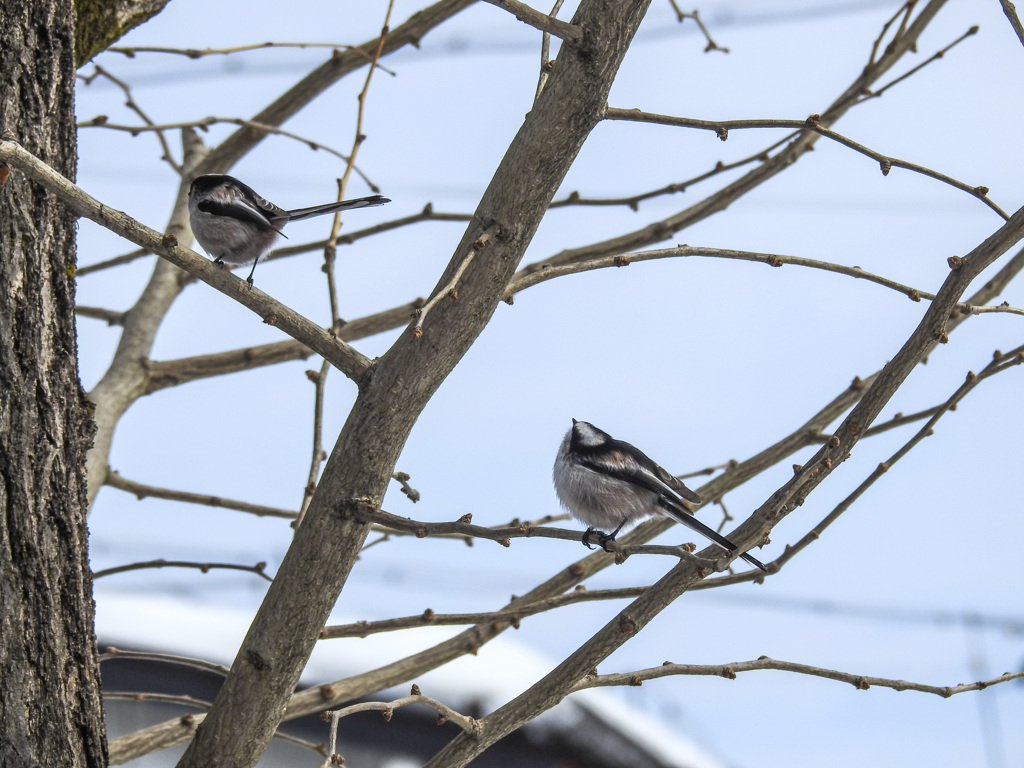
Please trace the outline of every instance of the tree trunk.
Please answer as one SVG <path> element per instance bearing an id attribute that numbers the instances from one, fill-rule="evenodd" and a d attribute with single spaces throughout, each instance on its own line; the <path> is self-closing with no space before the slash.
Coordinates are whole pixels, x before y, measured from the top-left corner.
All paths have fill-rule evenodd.
<path id="1" fill-rule="evenodd" d="M 0 536 L 0 765 L 10 768 L 45 766 L 106 766 L 106 760 L 87 541 L 84 461 L 93 426 L 78 378 L 74 311 L 75 217 L 53 197 L 19 175 L 0 170 Z M 0 0 L 0 135 L 10 136 L 72 180 L 75 176 L 74 61 L 75 8 L 72 0 Z"/>
<path id="2" fill-rule="evenodd" d="M 420 412 L 488 323 L 550 203 L 587 137 L 603 116 L 609 88 L 650 0 L 583 0 L 573 20 L 584 38 L 577 46 L 563 46 L 546 85 L 500 163 L 448 267 L 431 294 L 447 296 L 432 308 L 419 335 L 410 327 L 361 379 L 359 394 L 321 476 L 316 493 L 209 714 L 203 720 L 177 768 L 248 768 L 256 764 L 282 717 L 303 668 L 342 589 L 369 530 L 362 509 L 379 506 L 400 452 Z M 456 301 L 447 285 L 459 271 Z"/>

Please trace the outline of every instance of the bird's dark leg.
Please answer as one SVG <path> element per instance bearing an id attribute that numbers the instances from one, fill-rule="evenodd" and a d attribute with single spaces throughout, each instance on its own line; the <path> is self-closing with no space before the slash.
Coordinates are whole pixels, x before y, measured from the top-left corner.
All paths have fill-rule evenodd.
<path id="1" fill-rule="evenodd" d="M 598 541 L 604 551 L 608 552 L 612 551 L 607 546 L 610 542 L 614 541 L 617 535 L 626 523 L 629 518 L 624 518 L 620 524 L 609 534 L 601 533 L 598 539 Z"/>
<path id="2" fill-rule="evenodd" d="M 253 275 L 257 264 L 260 259 L 256 259 L 253 263 L 252 268 L 246 280 L 249 286 L 253 286 Z"/>
<path id="3" fill-rule="evenodd" d="M 618 525 L 612 533 L 608 534 L 589 526 L 582 536 L 582 543 L 589 549 L 594 549 L 590 544 L 591 535 L 597 534 L 597 541 L 606 552 L 612 551 L 607 548 L 607 544 L 615 539 L 616 536 L 628 521 L 628 516 Z"/>

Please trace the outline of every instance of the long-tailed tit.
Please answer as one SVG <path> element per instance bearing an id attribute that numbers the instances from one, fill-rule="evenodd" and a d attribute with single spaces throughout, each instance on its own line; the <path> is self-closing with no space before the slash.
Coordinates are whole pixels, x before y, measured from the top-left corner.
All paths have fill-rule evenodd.
<path id="1" fill-rule="evenodd" d="M 573 426 L 566 435 L 558 451 L 553 471 L 555 490 L 562 504 L 573 516 L 589 527 L 581 539 L 588 548 L 591 535 L 598 529 L 613 529 L 610 535 L 597 530 L 599 542 L 603 547 L 616 536 L 623 527 L 655 515 L 665 515 L 699 532 L 730 552 L 735 552 L 738 548 L 726 538 L 693 517 L 694 507 L 702 502 L 701 497 L 631 444 L 615 439 L 589 423 L 573 419 Z M 762 563 L 747 553 L 741 553 L 740 558 L 763 570 L 767 570 Z"/>
<path id="2" fill-rule="evenodd" d="M 382 205 L 391 201 L 379 195 L 286 211 L 266 200 L 245 184 L 231 176 L 220 174 L 205 174 L 193 180 L 189 193 L 189 211 L 191 228 L 196 239 L 214 259 L 215 263 L 229 262 L 237 264 L 254 262 L 247 281 L 251 286 L 256 265 L 277 239 L 283 226 L 288 222 L 344 210 Z"/>

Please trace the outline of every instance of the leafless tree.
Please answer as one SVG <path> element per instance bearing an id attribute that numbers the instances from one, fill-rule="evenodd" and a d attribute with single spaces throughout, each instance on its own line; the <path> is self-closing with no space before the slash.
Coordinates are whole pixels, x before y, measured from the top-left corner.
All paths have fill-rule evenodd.
<path id="1" fill-rule="evenodd" d="M 514 0 L 487 0 L 535 29 L 542 56 L 536 98 L 472 214 L 419 213 L 342 235 L 336 221 L 326 241 L 282 247 L 272 258 L 322 249 L 331 302 L 331 325 L 325 328 L 191 251 L 185 198 L 195 174 L 227 171 L 332 85 L 345 77 L 362 78 L 358 118 L 389 55 L 408 47 L 471 5 L 474 0 L 440 0 L 396 24 L 387 18 L 380 36 L 361 45 L 334 47 L 325 62 L 252 118 L 212 118 L 192 123 L 157 124 L 132 100 L 130 87 L 98 65 L 84 79 L 105 78 L 121 86 L 141 122 L 129 126 L 94 117 L 82 126 L 155 134 L 182 183 L 165 232 L 156 232 L 76 188 L 69 151 L 52 152 L 39 127 L 68 127 L 26 112 L 27 95 L 4 93 L 0 155 L 4 177 L 3 253 L 23 257 L 0 264 L 19 271 L 5 280 L 3 365 L 27 359 L 42 370 L 6 389 L 1 426 L 12 457 L 38 462 L 38 449 L 10 436 L 43 434 L 47 445 L 69 452 L 57 462 L 68 475 L 56 483 L 77 501 L 49 522 L 67 527 L 52 535 L 39 525 L 53 510 L 4 497 L 8 535 L 73 543 L 72 552 L 52 551 L 61 587 L 73 586 L 59 603 L 78 609 L 73 627 L 41 629 L 49 636 L 67 637 L 92 620 L 82 537 L 85 500 L 75 490 L 87 479 L 89 504 L 104 485 L 136 494 L 296 519 L 294 538 L 210 711 L 186 721 L 171 721 L 110 742 L 112 764 L 191 739 L 181 766 L 254 766 L 282 720 L 333 707 L 333 724 L 352 710 L 345 703 L 402 683 L 478 648 L 531 615 L 585 600 L 628 599 L 603 628 L 520 696 L 478 719 L 419 694 L 374 706 L 389 709 L 415 702 L 435 709 L 463 730 L 429 765 L 459 767 L 578 689 L 633 684 L 664 675 L 733 675 L 753 669 L 780 669 L 853 683 L 950 695 L 1014 679 L 1015 673 L 973 685 L 945 686 L 878 678 L 767 658 L 713 666 L 675 664 L 624 673 L 596 675 L 597 666 L 683 593 L 772 577 L 756 572 L 726 573 L 732 561 L 713 546 L 698 553 L 646 543 L 669 528 L 668 521 L 651 520 L 623 537 L 612 552 L 593 552 L 490 613 L 424 615 L 324 628 L 370 532 L 392 537 L 489 539 L 507 544 L 514 538 L 578 539 L 580 532 L 551 526 L 548 519 L 487 528 L 466 518 L 442 523 L 411 520 L 380 509 L 391 481 L 416 494 L 395 464 L 423 409 L 488 324 L 499 304 L 542 282 L 645 261 L 701 256 L 821 270 L 872 282 L 922 303 L 918 323 L 883 369 L 861 377 L 777 441 L 752 457 L 709 469 L 701 496 L 716 501 L 806 448 L 818 450 L 728 535 L 744 550 L 766 543 L 774 527 L 823 484 L 863 438 L 905 426 L 913 434 L 844 500 L 768 565 L 771 574 L 785 567 L 983 382 L 1024 362 L 1024 345 L 999 354 L 939 403 L 880 424 L 879 416 L 911 372 L 971 316 L 984 313 L 1024 314 L 999 298 L 1024 264 L 1024 251 L 1003 257 L 1024 235 L 1024 209 L 1006 214 L 984 188 L 859 143 L 836 128 L 842 117 L 928 67 L 973 33 L 948 41 L 914 64 L 905 63 L 945 1 L 907 2 L 865 47 L 865 68 L 816 114 L 788 120 L 711 121 L 610 106 L 609 90 L 650 3 L 641 0 L 583 0 L 568 22 Z M 781 254 L 680 246 L 653 249 L 783 174 L 825 141 L 890 171 L 897 168 L 955 188 L 975 205 L 986 205 L 1005 222 L 964 257 L 950 256 L 948 274 L 934 292 L 853 266 Z M 307 494 L 295 509 L 279 509 L 183 490 L 149 486 L 111 471 L 110 454 L 119 421 L 138 398 L 198 380 L 314 356 L 325 362 L 310 374 L 318 394 Z M 749 156 L 715 163 L 696 178 L 613 200 L 557 195 L 588 137 L 604 121 L 656 123 L 684 131 L 712 132 L 724 141 L 741 130 L 786 130 Z M 159 255 L 146 288 L 128 312 L 79 305 L 77 313 L 121 326 L 120 342 L 104 376 L 88 395 L 97 432 L 87 462 L 80 457 L 88 423 L 71 363 L 70 290 L 64 268 L 71 245 L 71 213 L 96 222 L 139 247 L 133 253 L 78 270 L 80 275 L 118 267 L 149 253 Z M 345 323 L 338 306 L 334 280 L 336 247 L 432 220 L 465 221 L 465 232 L 428 296 Z M 198 279 L 245 306 L 288 337 L 275 343 L 174 360 L 152 360 L 153 341 L 175 299 Z M 466 630 L 427 650 L 354 677 L 296 694 L 298 678 L 317 641 L 426 625 L 466 625 Z M 530 264 L 522 261 L 545 215 L 560 208 L 630 207 L 720 178 L 722 182 L 694 204 L 606 239 L 587 241 Z M 668 557 L 664 575 L 651 585 L 629 590 L 575 590 L 606 567 L 636 555 Z M 78 692 L 94 756 L 77 764 L 102 764 L 92 635 L 82 631 L 75 646 L 54 644 L 59 659 L 88 658 Z M 322 446 L 322 397 L 329 368 L 337 369 L 358 386 L 358 395 L 330 454 Z M 10 416 L 59 385 L 45 400 L 67 409 L 35 426 Z M 372 360 L 355 347 L 362 338 L 405 327 L 385 354 Z M 7 564 L 4 577 L 54 601 L 57 588 Z M 53 79 L 68 97 L 73 69 L 69 50 L 50 58 Z M 207 149 L 196 131 L 225 120 L 239 125 L 229 139 Z M 31 206 L 52 231 L 42 233 L 33 252 L 16 227 L 32 221 Z M 339 191 L 343 195 L 364 139 L 359 120 Z M 25 620 L 51 613 L 41 602 L 16 608 Z M 677 13 L 703 29 L 708 51 L 722 51 L 695 14 Z M 29 3 L 0 0 L 5 18 L 16 18 Z M 73 712 L 65 703 L 43 717 L 57 726 Z M 89 55 L 109 45 L 117 34 L 91 37 Z M 169 136 L 181 128 L 185 147 L 178 162 Z M 978 275 L 998 263 L 996 274 L 969 293 Z M 262 566 L 180 563 L 206 569 L 225 565 L 263 572 Z M 53 294 L 12 290 L 22 283 Z M 559 40 L 557 59 L 550 58 L 551 38 Z M 172 566 L 161 560 L 128 567 Z M 214 51 L 177 51 L 199 58 Z M 1020 30 L 1011 4 L 1006 17 Z M 0 664 L 12 653 L 0 644 Z M 53 374 L 59 384 L 38 384 Z"/>

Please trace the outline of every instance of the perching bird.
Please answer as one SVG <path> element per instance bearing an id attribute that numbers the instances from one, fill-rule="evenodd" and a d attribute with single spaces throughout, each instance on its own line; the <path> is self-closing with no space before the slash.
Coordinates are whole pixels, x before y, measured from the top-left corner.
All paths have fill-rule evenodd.
<path id="1" fill-rule="evenodd" d="M 246 282 L 252 285 L 256 263 L 266 254 L 277 239 L 283 226 L 288 222 L 344 210 L 382 205 L 391 201 L 379 195 L 286 211 L 261 197 L 245 184 L 230 176 L 221 174 L 205 174 L 193 180 L 189 193 L 190 226 L 196 239 L 214 259 L 215 263 L 229 262 L 237 264 L 254 263 Z"/>
<path id="2" fill-rule="evenodd" d="M 701 498 L 633 445 L 616 439 L 589 423 L 573 419 L 573 426 L 566 435 L 558 451 L 553 471 L 555 490 L 562 504 L 574 517 L 589 526 L 581 541 L 589 547 L 590 536 L 598 529 L 598 540 L 603 547 L 616 536 L 623 527 L 658 514 L 667 516 L 699 532 L 730 552 L 735 552 L 738 548 L 726 538 L 693 517 L 694 506 L 701 503 Z M 739 557 L 762 570 L 767 570 L 761 562 L 746 552 Z M 606 529 L 613 529 L 610 534 L 600 532 Z"/>

